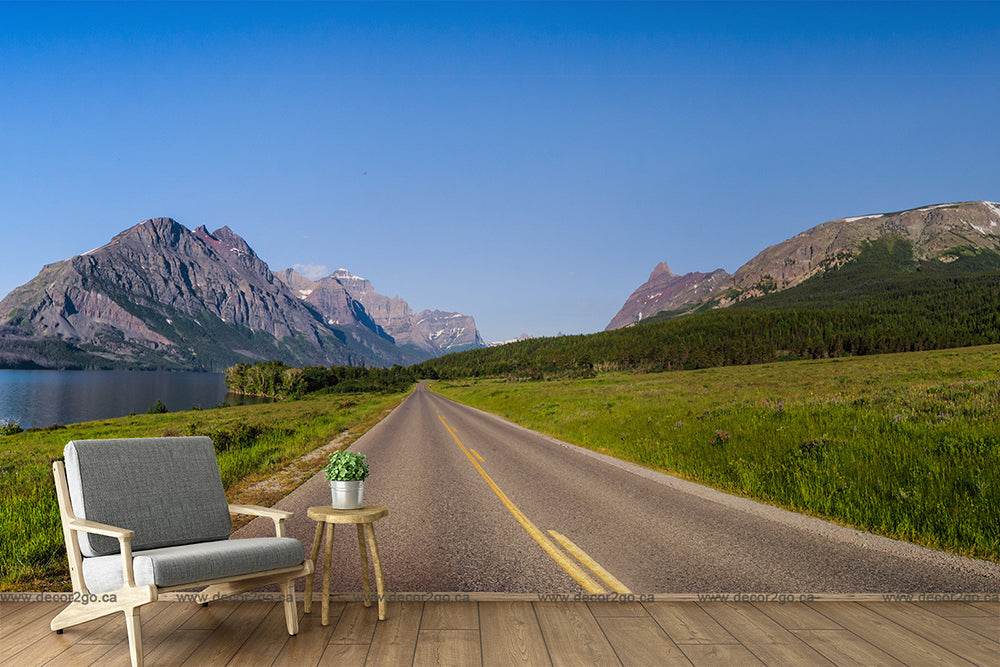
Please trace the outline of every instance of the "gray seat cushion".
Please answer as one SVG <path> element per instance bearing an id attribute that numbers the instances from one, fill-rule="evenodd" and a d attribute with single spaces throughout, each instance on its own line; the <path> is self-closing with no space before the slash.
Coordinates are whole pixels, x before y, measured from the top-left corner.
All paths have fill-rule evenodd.
<path id="1" fill-rule="evenodd" d="M 300 542 L 292 538 L 269 537 L 225 540 L 147 550 L 133 553 L 133 567 L 136 584 L 168 587 L 300 565 L 304 560 L 304 551 Z M 83 558 L 83 578 L 90 592 L 97 594 L 119 590 L 125 585 L 120 554 Z"/>
<path id="2" fill-rule="evenodd" d="M 78 517 L 135 531 L 131 548 L 136 551 L 229 538 L 232 524 L 213 446 L 208 436 L 71 441 L 64 449 L 65 465 L 73 512 Z M 90 557 L 119 553 L 119 544 L 116 538 L 79 532 L 79 539 L 82 555 Z"/>

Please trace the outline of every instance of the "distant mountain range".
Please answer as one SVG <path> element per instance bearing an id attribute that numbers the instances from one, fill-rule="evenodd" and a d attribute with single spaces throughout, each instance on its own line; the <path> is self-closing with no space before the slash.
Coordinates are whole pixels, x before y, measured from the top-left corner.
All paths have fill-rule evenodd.
<path id="1" fill-rule="evenodd" d="M 356 321 L 364 322 L 366 326 L 391 338 L 399 350 L 411 357 L 425 359 L 451 352 L 467 350 L 485 346 L 472 317 L 458 313 L 427 310 L 414 314 L 408 303 L 397 296 L 390 298 L 375 292 L 371 282 L 342 268 L 319 281 L 313 281 L 289 268 L 275 275 L 282 280 L 304 301 L 326 317 L 328 325 L 336 326 Z"/>
<path id="2" fill-rule="evenodd" d="M 646 282 L 635 291 L 605 329 L 616 329 L 634 324 L 654 316 L 662 317 L 728 306 L 756 296 L 782 291 L 843 265 L 859 255 L 866 244 L 879 240 L 899 238 L 912 244 L 914 260 L 950 263 L 969 252 L 1000 250 L 1000 204 L 983 201 L 934 205 L 892 213 L 873 214 L 838 219 L 820 224 L 781 243 L 768 247 L 731 275 L 721 269 L 708 273 L 673 274 L 665 263 L 658 264 Z"/>
<path id="3" fill-rule="evenodd" d="M 447 352 L 484 346 L 471 316 L 428 310 L 414 315 L 405 301 L 376 294 L 370 283 L 343 270 L 316 282 L 288 269 L 275 275 L 242 238 L 226 226 L 211 233 L 203 226 L 192 231 L 169 217 L 147 220 L 118 234 L 105 246 L 44 267 L 38 276 L 0 300 L 0 368 L 151 368 L 221 370 L 236 363 L 275 359 L 293 365 L 409 365 Z"/>

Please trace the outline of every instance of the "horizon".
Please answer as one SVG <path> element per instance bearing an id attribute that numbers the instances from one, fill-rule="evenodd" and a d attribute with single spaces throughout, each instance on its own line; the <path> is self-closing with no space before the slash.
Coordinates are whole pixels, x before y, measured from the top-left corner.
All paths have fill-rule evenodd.
<path id="1" fill-rule="evenodd" d="M 829 220 L 965 201 L 995 201 L 1000 134 L 993 127 L 1000 108 L 1000 3 L 673 3 L 468 3 L 0 4 L 6 69 L 0 74 L 0 106 L 10 131 L 0 142 L 8 158 L 0 169 L 5 260 L 0 266 L 0 297 L 32 279 L 42 267 L 104 245 L 115 235 L 149 218 L 171 217 L 189 229 L 231 227 L 275 271 L 293 267 L 311 279 L 344 268 L 369 280 L 378 293 L 404 298 L 414 310 L 436 309 L 472 315 L 485 341 L 601 331 L 660 261 L 677 273 L 736 269 L 765 248 Z"/>

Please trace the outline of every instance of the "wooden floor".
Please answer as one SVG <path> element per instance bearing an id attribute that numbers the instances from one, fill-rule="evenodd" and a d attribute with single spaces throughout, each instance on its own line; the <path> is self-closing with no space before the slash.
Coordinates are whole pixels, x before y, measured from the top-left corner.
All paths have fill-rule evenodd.
<path id="1" fill-rule="evenodd" d="M 387 620 L 378 622 L 376 607 L 366 608 L 359 602 L 334 602 L 331 607 L 331 624 L 322 627 L 317 603 L 310 615 L 302 615 L 299 636 L 287 636 L 280 602 L 222 602 L 204 608 L 191 602 L 155 602 L 141 610 L 146 665 L 595 665 L 733 664 L 804 665 L 1000 665 L 1000 603 L 933 602 L 919 603 L 837 601 L 805 603 L 655 602 L 625 604 L 514 601 L 483 602 L 389 602 Z M 128 665 L 123 614 L 68 628 L 62 636 L 49 630 L 49 621 L 65 605 L 51 602 L 0 602 L 0 665 Z"/>

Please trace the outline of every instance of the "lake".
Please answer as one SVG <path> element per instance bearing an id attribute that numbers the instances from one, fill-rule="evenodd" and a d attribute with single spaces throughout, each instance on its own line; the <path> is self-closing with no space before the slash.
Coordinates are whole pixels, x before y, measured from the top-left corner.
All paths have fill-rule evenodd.
<path id="1" fill-rule="evenodd" d="M 131 413 L 144 414 L 159 400 L 171 411 L 189 410 L 193 407 L 212 408 L 223 402 L 233 404 L 258 403 L 261 399 L 228 394 L 223 374 L 167 371 L 78 371 L 0 370 L 0 420 L 17 421 L 23 428 L 42 427 L 126 416 Z"/>

